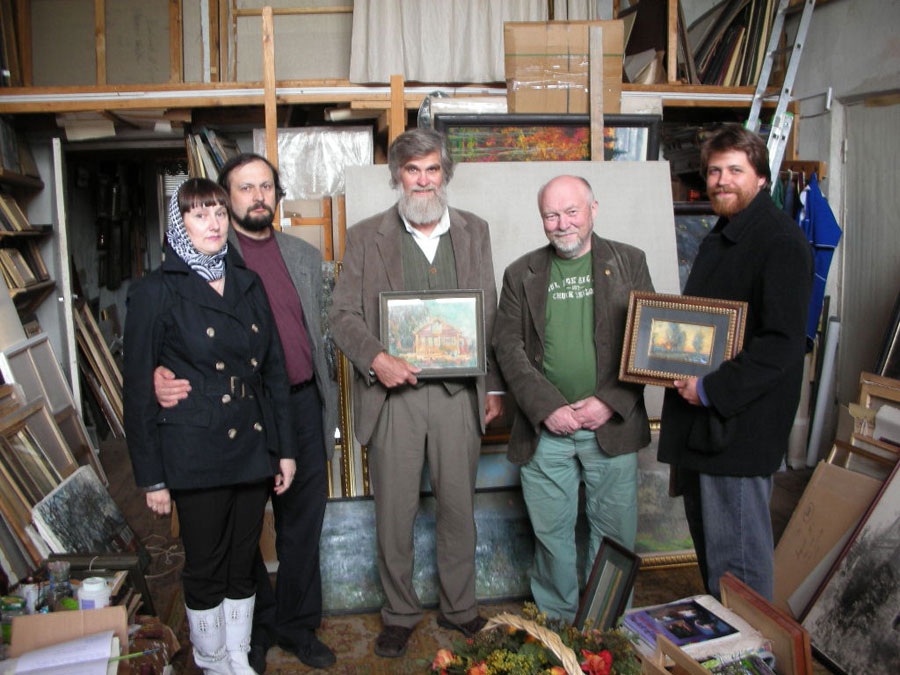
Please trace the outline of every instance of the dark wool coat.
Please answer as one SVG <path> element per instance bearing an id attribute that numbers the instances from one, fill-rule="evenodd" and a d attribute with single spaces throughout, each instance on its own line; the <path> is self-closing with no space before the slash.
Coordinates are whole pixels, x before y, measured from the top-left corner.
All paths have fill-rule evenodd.
<path id="1" fill-rule="evenodd" d="M 658 460 L 713 475 L 766 476 L 776 472 L 787 450 L 788 440 L 799 400 L 805 349 L 805 329 L 813 276 L 813 260 L 809 244 L 798 225 L 776 207 L 765 189 L 742 211 L 730 219 L 721 218 L 702 243 L 683 294 L 743 301 L 749 303 L 743 347 L 739 354 L 702 380 L 711 407 L 691 406 L 673 390 L 667 390 L 664 401 Z"/>
<path id="2" fill-rule="evenodd" d="M 556 253 L 550 244 L 522 256 L 505 270 L 503 285 L 494 332 L 494 348 L 500 368 L 517 405 L 508 447 L 508 459 L 515 464 L 527 464 L 536 450 L 542 422 L 556 409 L 567 404 L 566 399 L 543 374 L 545 315 L 551 262 Z M 597 357 L 596 397 L 611 407 L 615 415 L 595 431 L 599 447 L 610 456 L 635 452 L 650 442 L 649 427 L 643 399 L 643 385 L 619 382 L 618 377 L 630 292 L 634 290 L 653 291 L 644 253 L 632 246 L 601 238 L 592 233 L 591 248 L 594 294 L 594 340 Z"/>
<path id="3" fill-rule="evenodd" d="M 288 404 L 289 390 L 282 349 L 261 279 L 245 267 L 239 255 L 230 250 L 227 256 L 224 295 L 220 295 L 168 248 L 162 266 L 148 276 L 130 284 L 124 342 L 124 409 L 126 434 L 137 486 L 147 487 L 164 481 L 168 488 L 180 489 L 214 487 L 258 480 L 274 475 L 278 458 L 295 456 Z M 153 387 L 153 370 L 161 364 L 191 382 L 192 392 L 173 408 L 163 409 L 157 403 Z"/>

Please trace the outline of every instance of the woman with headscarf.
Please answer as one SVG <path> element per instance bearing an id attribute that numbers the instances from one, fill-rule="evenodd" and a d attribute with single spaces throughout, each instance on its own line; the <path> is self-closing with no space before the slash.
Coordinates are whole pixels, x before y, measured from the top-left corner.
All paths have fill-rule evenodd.
<path id="1" fill-rule="evenodd" d="M 276 495 L 288 490 L 296 470 L 288 409 L 289 388 L 282 349 L 262 282 L 226 244 L 229 221 L 227 194 L 218 184 L 205 179 L 188 179 L 171 198 L 163 264 L 150 275 L 133 283 L 129 291 L 124 343 L 125 427 L 136 483 L 146 491 L 147 506 L 157 514 L 169 514 L 172 500 L 177 506 L 185 556 L 182 580 L 195 662 L 207 673 L 253 673 L 247 662 L 255 596 L 254 564 L 270 482 L 274 476 Z M 190 394 L 173 408 L 161 409 L 153 392 L 153 369 L 162 364 L 190 381 Z"/>

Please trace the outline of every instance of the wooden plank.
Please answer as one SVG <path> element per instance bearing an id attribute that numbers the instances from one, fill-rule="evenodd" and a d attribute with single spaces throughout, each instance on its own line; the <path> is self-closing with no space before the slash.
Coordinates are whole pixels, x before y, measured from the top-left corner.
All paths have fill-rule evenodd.
<path id="1" fill-rule="evenodd" d="M 94 0 L 95 37 L 96 83 L 103 86 L 107 81 L 106 58 L 106 31 L 105 0 Z"/>
<path id="2" fill-rule="evenodd" d="M 272 9 L 269 5 L 262 10 L 263 72 L 266 152 L 267 158 L 277 172 L 278 164 L 277 133 L 277 118 L 275 68 L 274 39 L 274 23 Z M 275 229 L 280 229 L 280 207 L 276 204 L 274 222 Z"/>
<path id="3" fill-rule="evenodd" d="M 183 82 L 183 25 L 182 0 L 169 0 L 169 58 L 170 66 L 169 81 L 173 83 L 178 83 Z"/>
<path id="4" fill-rule="evenodd" d="M 404 104 L 404 77 L 401 75 L 392 75 L 390 79 L 390 84 L 391 88 L 390 99 L 389 130 L 389 145 L 402 133 L 405 131 L 406 119 L 406 108 Z"/>
<path id="5" fill-rule="evenodd" d="M 353 13 L 353 6 L 332 6 L 330 7 L 290 8 L 273 8 L 273 15 L 302 15 Z M 251 9 L 236 9 L 233 13 L 235 17 L 258 17 L 263 13 L 264 9 Z"/>
<path id="6" fill-rule="evenodd" d="M 346 226 L 346 209 L 345 196 L 342 194 L 338 196 L 338 216 L 337 220 L 338 240 L 336 245 L 337 249 L 337 260 L 342 260 L 345 249 L 347 224 Z"/>
<path id="7" fill-rule="evenodd" d="M 220 60 L 219 53 L 219 41 L 220 37 L 219 26 L 219 0 L 207 0 L 208 6 L 209 39 L 208 43 L 209 47 L 208 57 L 210 66 L 210 81 L 217 82 L 221 80 L 220 76 L 219 65 Z"/>
<path id="8" fill-rule="evenodd" d="M 30 0 L 15 0 L 16 15 L 19 62 L 21 72 L 22 86 L 27 87 L 33 85 L 32 33 L 31 22 Z"/>
<path id="9" fill-rule="evenodd" d="M 820 182 L 828 177 L 828 169 L 827 162 L 823 161 L 807 160 L 786 160 L 782 162 L 781 169 L 782 173 L 789 170 L 795 173 L 804 173 L 808 176 L 815 173 L 817 174 L 817 178 Z"/>
<path id="10" fill-rule="evenodd" d="M 219 25 L 219 70 L 220 76 L 219 81 L 223 82 L 234 78 L 229 73 L 228 67 L 229 63 L 229 6 L 234 0 L 229 1 L 225 0 L 219 0 L 218 6 L 219 10 L 218 27 Z"/>
<path id="11" fill-rule="evenodd" d="M 667 55 L 667 83 L 677 83 L 677 67 L 678 23 L 678 4 L 679 0 L 668 0 L 667 33 L 667 43 L 666 47 Z"/>
<path id="12" fill-rule="evenodd" d="M 589 103 L 590 121 L 591 161 L 604 161 L 604 155 L 603 70 L 603 57 L 602 26 L 589 26 Z"/>

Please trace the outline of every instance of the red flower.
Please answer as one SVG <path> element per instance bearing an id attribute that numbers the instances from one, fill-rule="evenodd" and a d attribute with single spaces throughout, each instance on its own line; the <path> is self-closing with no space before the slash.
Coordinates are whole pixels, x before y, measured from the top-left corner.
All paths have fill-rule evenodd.
<path id="1" fill-rule="evenodd" d="M 466 675 L 487 675 L 488 672 L 486 664 L 482 660 L 479 664 L 471 666 L 466 672 Z"/>
<path id="2" fill-rule="evenodd" d="M 432 671 L 439 671 L 452 664 L 455 658 L 453 654 L 448 649 L 439 649 L 432 663 Z"/>
<path id="3" fill-rule="evenodd" d="M 585 659 L 580 665 L 583 671 L 589 675 L 610 675 L 611 669 L 613 659 L 611 654 L 608 650 L 604 650 L 598 653 L 593 653 L 586 650 L 582 649 L 582 653 Z"/>

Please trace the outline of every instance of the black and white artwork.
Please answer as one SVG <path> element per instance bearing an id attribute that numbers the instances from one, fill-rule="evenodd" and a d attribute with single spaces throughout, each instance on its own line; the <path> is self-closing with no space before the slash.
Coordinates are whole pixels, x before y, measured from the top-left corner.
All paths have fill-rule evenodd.
<path id="1" fill-rule="evenodd" d="M 804 620 L 803 625 L 809 631 L 813 647 L 833 665 L 850 675 L 894 675 L 900 662 L 900 472 L 895 468 L 867 515 L 863 519 Z"/>
<path id="2" fill-rule="evenodd" d="M 128 525 L 123 515 L 91 467 L 82 466 L 72 474 L 33 508 L 33 521 L 39 533 L 54 553 L 82 553 L 99 552 L 114 553 L 136 550 L 137 544 L 134 533 Z"/>

